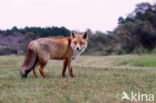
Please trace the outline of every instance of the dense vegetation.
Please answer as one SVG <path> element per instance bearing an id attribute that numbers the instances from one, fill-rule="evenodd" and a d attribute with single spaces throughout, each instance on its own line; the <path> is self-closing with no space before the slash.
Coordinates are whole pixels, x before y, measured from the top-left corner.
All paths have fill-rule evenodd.
<path id="1" fill-rule="evenodd" d="M 7 54 L 20 54 L 25 52 L 26 50 L 26 48 L 28 44 L 31 40 L 43 37 L 66 37 L 70 35 L 70 31 L 64 27 L 59 27 L 61 28 L 55 27 L 47 27 L 43 28 L 39 27 L 32 27 L 18 28 L 14 26 L 11 30 L 1 30 L 0 33 L 0 55 Z"/>
<path id="2" fill-rule="evenodd" d="M 156 4 L 152 5 L 148 3 L 142 3 L 137 5 L 134 11 L 129 14 L 126 18 L 120 17 L 119 16 L 118 22 L 118 26 L 112 31 L 110 31 L 106 33 L 104 33 L 100 31 L 92 32 L 90 29 L 86 30 L 90 33 L 89 40 L 89 45 L 85 53 L 87 54 L 98 55 L 118 54 L 133 53 L 140 53 L 148 51 L 149 52 L 154 50 L 156 46 Z M 65 37 L 70 35 L 70 31 L 67 28 L 63 27 L 47 27 L 43 28 L 39 27 L 30 27 L 20 28 L 14 27 L 10 30 L 0 30 L 0 55 L 5 54 L 16 53 L 14 54 L 24 53 L 27 45 L 31 40 L 41 37 Z"/>
<path id="3" fill-rule="evenodd" d="M 120 17 L 119 16 L 118 23 L 119 24 L 117 28 L 111 32 L 105 33 L 99 32 L 95 32 L 90 38 L 90 45 L 88 49 L 88 51 L 91 52 L 97 50 L 100 51 L 95 53 L 102 54 L 110 54 L 114 53 L 116 54 L 131 53 L 135 52 L 136 53 L 140 53 L 144 52 L 149 51 L 149 52 L 155 49 L 156 45 L 156 5 L 151 5 L 148 3 L 140 3 L 142 4 L 138 4 L 133 12 L 129 14 L 126 18 Z"/>

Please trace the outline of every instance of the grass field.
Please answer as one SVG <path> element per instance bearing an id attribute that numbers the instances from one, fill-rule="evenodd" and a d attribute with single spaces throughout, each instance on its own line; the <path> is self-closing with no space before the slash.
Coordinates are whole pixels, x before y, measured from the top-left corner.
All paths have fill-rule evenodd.
<path id="1" fill-rule="evenodd" d="M 73 62 L 73 69 L 76 76 L 72 78 L 68 76 L 68 72 L 66 73 L 67 77 L 62 79 L 61 75 L 62 61 L 50 61 L 46 67 L 45 72 L 47 76 L 47 80 L 42 79 L 40 75 L 39 80 L 33 77 L 32 73 L 30 73 L 27 79 L 21 79 L 19 73 L 19 67 L 24 59 L 23 56 L 13 56 L 15 55 L 7 56 L 0 56 L 0 103 L 133 103 L 127 100 L 121 101 L 122 93 L 125 90 L 128 94 L 132 91 L 137 93 L 137 92 L 149 94 L 154 94 L 156 97 L 156 54 L 146 55 L 133 55 L 111 56 L 82 56 Z M 143 103 L 141 102 L 132 102 L 135 103 Z M 150 102 L 153 103 L 155 102 Z"/>

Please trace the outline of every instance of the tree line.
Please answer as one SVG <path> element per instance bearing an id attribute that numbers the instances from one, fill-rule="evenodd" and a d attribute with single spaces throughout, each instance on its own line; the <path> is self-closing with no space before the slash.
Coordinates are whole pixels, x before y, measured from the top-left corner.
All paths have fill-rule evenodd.
<path id="1" fill-rule="evenodd" d="M 119 17 L 118 22 L 118 26 L 112 31 L 105 33 L 98 31 L 94 33 L 93 34 L 90 38 L 89 41 L 90 41 L 88 51 L 88 53 L 92 53 L 97 50 L 98 51 L 93 53 L 98 54 L 106 55 L 113 54 L 118 54 L 137 53 L 142 53 L 154 51 L 156 47 L 156 4 L 152 5 L 148 3 L 139 3 L 141 4 L 137 4 L 135 9 L 125 18 L 121 17 Z"/>
<path id="2" fill-rule="evenodd" d="M 152 5 L 148 3 L 141 3 L 137 5 L 136 6 L 136 7 L 127 17 L 123 18 L 124 17 L 119 17 L 118 21 L 118 25 L 114 30 L 107 32 L 103 32 L 99 31 L 93 32 L 89 29 L 86 31 L 90 33 L 89 37 L 89 44 L 87 49 L 84 54 L 97 55 L 103 55 L 118 54 L 135 53 L 139 53 L 150 52 L 156 49 L 156 4 Z M 26 50 L 26 48 L 28 44 L 31 40 L 36 39 L 42 37 L 65 37 L 70 36 L 70 30 L 64 27 L 43 27 L 45 28 L 39 27 L 33 27 L 17 28 L 15 25 L 12 29 L 4 30 L 0 30 L 0 55 L 7 54 L 23 54 Z"/>

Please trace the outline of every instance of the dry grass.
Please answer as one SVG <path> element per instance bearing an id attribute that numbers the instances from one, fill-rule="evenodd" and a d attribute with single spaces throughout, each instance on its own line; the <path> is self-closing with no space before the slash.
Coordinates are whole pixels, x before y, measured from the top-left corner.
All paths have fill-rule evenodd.
<path id="1" fill-rule="evenodd" d="M 44 80 L 40 77 L 39 79 L 35 79 L 31 72 L 27 79 L 21 79 L 19 73 L 19 67 L 23 60 L 23 56 L 1 56 L 0 59 L 0 103 L 120 103 L 121 101 L 120 99 L 122 95 L 122 91 L 130 92 L 132 91 L 144 93 L 151 93 L 156 95 L 156 68 L 146 69 L 119 69 L 112 69 L 121 63 L 126 60 L 138 60 L 141 58 L 146 58 L 149 56 L 125 55 L 123 56 L 107 56 L 103 57 L 95 56 L 82 56 L 77 60 L 73 62 L 74 68 L 74 72 L 77 76 L 74 78 L 69 77 L 67 73 L 67 78 L 63 78 L 59 75 L 61 74 L 62 62 L 60 61 L 50 61 L 46 67 L 45 71 L 47 75 L 47 80 Z M 129 103 L 131 102 L 125 101 L 122 103 Z M 107 68 L 107 67 L 111 66 L 111 69 Z"/>

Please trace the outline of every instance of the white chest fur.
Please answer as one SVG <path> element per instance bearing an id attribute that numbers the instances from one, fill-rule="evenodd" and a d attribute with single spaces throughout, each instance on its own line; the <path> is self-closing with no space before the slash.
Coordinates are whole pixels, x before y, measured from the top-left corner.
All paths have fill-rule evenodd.
<path id="1" fill-rule="evenodd" d="M 79 58 L 80 54 L 86 49 L 84 49 L 80 51 L 74 50 L 73 54 L 71 58 L 73 60 L 75 60 L 78 56 Z"/>

